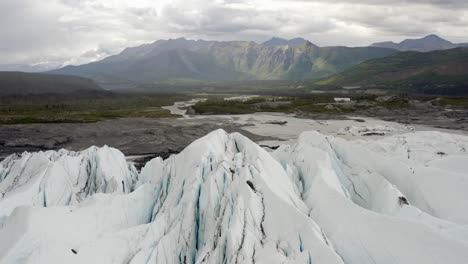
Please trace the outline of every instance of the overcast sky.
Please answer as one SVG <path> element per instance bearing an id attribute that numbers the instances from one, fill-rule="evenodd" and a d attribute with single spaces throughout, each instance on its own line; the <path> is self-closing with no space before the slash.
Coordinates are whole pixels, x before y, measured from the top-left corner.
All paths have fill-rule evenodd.
<path id="1" fill-rule="evenodd" d="M 337 0 L 333 1 L 323 0 L 304 1 L 299 0 L 44 0 L 0 0 L 0 64 L 46 64 L 50 65 L 79 64 L 99 59 L 120 52 L 123 48 L 162 39 L 182 37 L 193 39 L 224 40 L 244 40 L 263 41 L 273 36 L 289 38 L 301 36 L 321 46 L 332 45 L 364 46 L 374 42 L 387 40 L 400 41 L 405 38 L 414 38 L 434 33 L 454 42 L 468 42 L 468 0 Z"/>

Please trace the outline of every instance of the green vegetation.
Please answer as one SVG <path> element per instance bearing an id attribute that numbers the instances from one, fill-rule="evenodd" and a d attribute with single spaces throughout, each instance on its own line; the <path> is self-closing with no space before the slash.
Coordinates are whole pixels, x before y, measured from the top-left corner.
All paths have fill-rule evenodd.
<path id="1" fill-rule="evenodd" d="M 361 110 L 365 110 L 374 107 L 383 107 L 391 110 L 411 108 L 413 107 L 408 96 L 394 96 L 384 100 L 379 100 L 378 96 L 363 94 L 351 96 L 352 102 L 348 103 L 335 103 L 334 98 L 338 95 L 330 94 L 319 94 L 317 95 L 285 96 L 266 96 L 256 97 L 243 102 L 241 101 L 227 101 L 220 98 L 212 98 L 204 102 L 200 102 L 191 107 L 199 114 L 248 114 L 258 112 L 271 112 L 294 113 L 298 114 L 302 113 L 321 114 L 349 114 Z M 429 98 L 424 99 L 429 101 Z"/>
<path id="2" fill-rule="evenodd" d="M 36 73 L 10 72 L 0 72 L 0 96 L 50 94 L 50 93 L 59 94 L 64 94 L 76 92 L 91 94 L 105 93 L 106 92 L 92 80 L 80 77 L 74 76 L 57 75 Z"/>
<path id="3" fill-rule="evenodd" d="M 277 80 L 275 81 L 261 80 L 251 81 L 234 81 L 230 82 L 224 81 L 220 82 L 212 81 L 201 81 L 184 83 L 182 82 L 168 82 L 147 84 L 143 84 L 131 89 L 125 90 L 125 92 L 132 93 L 183 93 L 193 95 L 198 94 L 205 98 L 218 97 L 225 94 L 228 97 L 243 94 L 255 94 L 268 95 L 298 93 L 304 93 L 306 89 L 304 89 L 306 82 L 302 81 Z"/>
<path id="4" fill-rule="evenodd" d="M 468 94 L 468 58 L 468 48 L 459 48 L 455 49 L 435 51 L 426 53 L 412 52 L 403 52 L 383 58 L 366 61 L 343 72 L 314 82 L 313 85 L 321 87 L 352 86 L 360 86 L 363 88 L 374 88 L 389 89 L 417 93 L 436 94 L 457 95 Z"/>
<path id="5" fill-rule="evenodd" d="M 446 106 L 461 107 L 468 108 L 468 97 L 442 97 L 440 98 L 436 98 L 438 99 L 431 101 L 436 105 Z"/>
<path id="6" fill-rule="evenodd" d="M 176 101 L 187 100 L 189 97 L 182 95 L 123 95 L 114 94 L 106 96 L 92 99 L 88 98 L 80 99 L 62 98 L 58 100 L 56 98 L 30 97 L 1 98 L 0 103 L 0 124 L 49 123 L 70 123 L 93 122 L 109 119 L 131 117 L 154 118 L 163 118 L 174 117 L 169 111 L 161 108 L 161 106 L 170 105 Z"/>
<path id="7" fill-rule="evenodd" d="M 160 107 L 170 105 L 177 101 L 185 101 L 194 98 L 209 98 L 204 102 L 200 102 L 191 107 L 199 114 L 248 114 L 258 112 L 275 112 L 301 114 L 328 114 L 332 115 L 349 114 L 374 107 L 383 107 L 387 109 L 400 109 L 412 107 L 409 98 L 405 96 L 389 96 L 384 100 L 375 95 L 362 94 L 348 95 L 353 101 L 349 103 L 336 103 L 333 97 L 343 97 L 343 95 L 332 93 L 316 94 L 284 95 L 280 96 L 266 95 L 251 98 L 245 101 L 233 100 L 224 100 L 225 97 L 232 97 L 239 96 L 239 94 L 196 94 L 109 94 L 105 96 L 93 98 L 74 99 L 67 97 L 34 96 L 7 98 L 0 98 L 0 124 L 54 123 L 75 123 L 92 122 L 120 118 L 169 118 L 174 117 L 169 111 Z M 445 97 L 437 100 L 437 104 L 468 105 L 468 99 L 463 100 L 457 98 Z M 431 96 L 423 99 L 435 101 Z"/>
<path id="8" fill-rule="evenodd" d="M 244 102 L 238 101 L 229 101 L 212 99 L 204 102 L 200 102 L 193 106 L 192 107 L 197 113 L 202 114 L 244 114 L 253 113 L 256 111 Z"/>
<path id="9" fill-rule="evenodd" d="M 220 99 L 211 99 L 204 102 L 200 102 L 191 107 L 199 114 L 246 114 L 258 112 L 272 112 L 295 113 L 301 112 L 314 113 L 320 113 L 335 114 L 348 112 L 357 109 L 356 107 L 348 108 L 345 105 L 335 104 L 332 96 L 324 95 L 326 96 L 319 95 L 321 96 L 307 97 L 278 97 L 274 96 L 258 97 L 243 101 L 228 101 Z"/>

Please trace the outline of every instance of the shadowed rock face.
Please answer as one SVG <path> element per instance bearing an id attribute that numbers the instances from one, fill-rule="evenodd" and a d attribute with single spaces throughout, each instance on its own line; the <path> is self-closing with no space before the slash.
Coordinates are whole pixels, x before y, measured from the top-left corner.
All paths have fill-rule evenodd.
<path id="1" fill-rule="evenodd" d="M 148 162 L 139 174 L 127 166 L 120 151 L 108 148 L 93 148 L 80 152 L 61 151 L 13 156 L 0 163 L 0 209 L 0 261 L 7 263 L 231 263 L 394 263 L 397 255 L 400 263 L 465 263 L 468 259 L 468 232 L 465 227 L 468 217 L 466 185 L 463 180 L 467 162 L 468 137 L 437 132 L 419 132 L 371 140 L 350 141 L 314 132 L 304 132 L 295 145 L 284 145 L 270 153 L 240 134 L 216 130 L 192 143 L 180 153 L 165 160 L 156 158 Z M 92 186 L 82 200 L 66 199 L 67 194 L 83 190 L 82 186 Z M 46 197 L 57 203 L 36 203 Z M 82 166 L 84 160 L 92 161 L 91 169 Z"/>

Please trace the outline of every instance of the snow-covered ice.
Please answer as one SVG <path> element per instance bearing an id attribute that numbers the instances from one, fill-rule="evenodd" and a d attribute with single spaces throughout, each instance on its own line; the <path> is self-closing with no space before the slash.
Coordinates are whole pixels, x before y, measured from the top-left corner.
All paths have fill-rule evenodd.
<path id="1" fill-rule="evenodd" d="M 119 150 L 106 147 L 74 152 L 64 150 L 12 155 L 0 163 L 0 263 L 314 263 L 468 263 L 468 137 L 438 132 L 415 132 L 369 139 L 363 138 L 353 140 L 321 134 L 315 131 L 305 132 L 291 145 L 283 145 L 273 152 L 268 152 L 240 134 L 217 130 L 195 141 L 182 152 L 167 159 L 156 158 L 148 162 L 138 173 Z"/>
<path id="2" fill-rule="evenodd" d="M 108 147 L 92 147 L 86 150 L 79 152 L 66 151 L 66 150 L 31 153 L 26 152 L 21 155 L 11 155 L 0 163 L 0 227 L 2 224 L 2 220 L 16 208 L 23 205 L 36 206 L 56 206 L 76 204 L 83 200 L 87 197 L 96 193 L 131 193 L 138 174 L 134 166 L 126 164 L 125 157 L 119 150 Z"/>

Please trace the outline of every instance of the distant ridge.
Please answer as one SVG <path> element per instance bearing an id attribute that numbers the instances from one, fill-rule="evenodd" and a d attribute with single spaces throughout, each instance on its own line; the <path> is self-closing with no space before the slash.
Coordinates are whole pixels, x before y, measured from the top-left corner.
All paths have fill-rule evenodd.
<path id="1" fill-rule="evenodd" d="M 402 51 L 412 51 L 427 52 L 437 50 L 442 50 L 449 49 L 466 46 L 468 45 L 468 43 L 455 44 L 438 36 L 433 34 L 417 39 L 408 39 L 404 40 L 399 43 L 391 42 L 393 41 L 380 42 L 371 44 L 371 47 L 375 47 L 388 48 L 394 49 Z"/>

